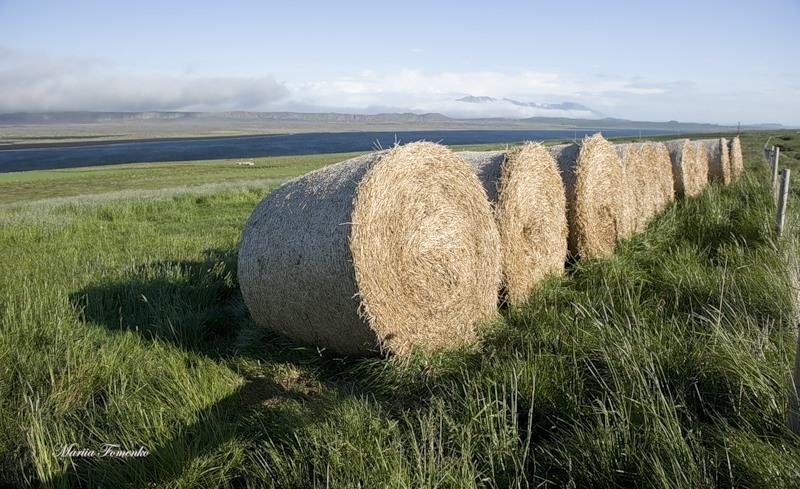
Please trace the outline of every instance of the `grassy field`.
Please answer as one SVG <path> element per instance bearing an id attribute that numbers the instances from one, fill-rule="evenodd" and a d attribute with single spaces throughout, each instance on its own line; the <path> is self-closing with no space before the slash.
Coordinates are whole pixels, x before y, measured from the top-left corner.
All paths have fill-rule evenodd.
<path id="1" fill-rule="evenodd" d="M 101 194 L 123 191 L 129 193 L 133 191 L 186 188 L 225 184 L 241 185 L 250 182 L 264 181 L 268 183 L 281 182 L 289 178 L 353 157 L 362 153 L 333 153 L 301 156 L 267 157 L 257 158 L 151 163 L 123 164 L 118 165 L 0 173 L 0 205 L 47 199 Z M 460 149 L 503 149 L 506 145 L 476 145 L 453 147 Z M 251 162 L 254 166 L 242 166 L 239 162 Z"/>
<path id="2" fill-rule="evenodd" d="M 50 170 L 0 173 L 0 205 L 4 204 L 58 197 L 65 197 L 121 191 L 158 190 L 166 188 L 185 187 L 264 180 L 282 180 L 352 157 L 357 153 L 311 155 L 300 157 L 274 157 L 246 159 L 254 166 L 242 166 L 237 164 L 246 160 L 213 160 L 172 163 L 146 163 Z"/>
<path id="3" fill-rule="evenodd" d="M 792 185 L 789 230 L 780 240 L 773 233 L 773 208 L 762 151 L 765 142 L 782 145 L 782 163 L 800 176 L 800 133 L 784 131 L 742 133 L 747 173 L 734 186 L 711 185 L 701 197 L 675 202 L 641 234 L 621 244 L 615 256 L 575 264 L 565 277 L 551 279 L 533 294 L 530 307 L 503 310 L 497 321 L 482 331 L 479 344 L 460 350 L 416 354 L 405 360 L 342 358 L 256 328 L 243 305 L 236 278 L 237 243 L 246 218 L 264 195 L 286 178 L 343 159 L 349 155 L 257 160 L 254 168 L 240 168 L 232 161 L 160 164 L 0 175 L 0 426 L 0 486 L 97 487 L 737 487 L 800 487 L 800 438 L 786 428 L 796 339 L 795 289 L 786 256 L 797 251 L 798 184 Z M 126 450 L 125 456 L 104 456 L 103 450 Z"/>

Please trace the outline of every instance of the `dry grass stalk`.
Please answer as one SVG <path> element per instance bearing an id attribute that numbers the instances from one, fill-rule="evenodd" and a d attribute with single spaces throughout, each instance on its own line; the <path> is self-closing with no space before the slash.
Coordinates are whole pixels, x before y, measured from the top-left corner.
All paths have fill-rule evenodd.
<path id="1" fill-rule="evenodd" d="M 470 167 L 444 146 L 426 142 L 417 142 L 347 160 L 293 179 L 266 196 L 253 212 L 243 231 L 239 252 L 238 275 L 244 300 L 255 322 L 311 345 L 353 355 L 384 353 L 406 355 L 415 347 L 432 348 L 455 345 L 474 340 L 476 324 L 495 315 L 500 278 L 499 237 L 485 191 Z"/>
<path id="2" fill-rule="evenodd" d="M 709 174 L 709 180 L 721 182 L 725 185 L 731 184 L 731 166 L 728 146 L 725 138 L 715 138 L 713 139 L 705 139 L 698 141 L 704 144 L 708 158 Z"/>
<path id="3" fill-rule="evenodd" d="M 557 163 L 563 179 L 567 197 L 569 236 L 568 242 L 570 253 L 579 258 L 593 258 L 613 253 L 618 241 L 628 236 L 632 230 L 632 220 L 629 195 L 624 170 L 613 144 L 603 138 L 599 133 L 583 140 L 581 145 L 573 144 L 555 146 L 548 148 Z"/>
<path id="4" fill-rule="evenodd" d="M 531 290 L 548 275 L 563 273 L 567 254 L 568 228 L 566 218 L 566 200 L 564 188 L 555 160 L 541 143 L 527 142 L 504 151 L 462 152 L 456 154 L 473 167 L 478 177 L 482 182 L 493 205 L 501 242 L 501 260 L 503 299 L 512 305 L 518 306 L 528 302 Z"/>

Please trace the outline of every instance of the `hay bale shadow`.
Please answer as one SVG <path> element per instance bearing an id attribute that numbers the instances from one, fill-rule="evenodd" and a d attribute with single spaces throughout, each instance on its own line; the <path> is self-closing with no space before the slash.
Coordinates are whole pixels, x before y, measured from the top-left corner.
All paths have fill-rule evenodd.
<path id="1" fill-rule="evenodd" d="M 138 458 L 90 458 L 72 459 L 70 468 L 59 476 L 41 482 L 44 487 L 68 487 L 164 484 L 176 478 L 200 459 L 215 456 L 216 451 L 240 437 L 255 437 L 267 430 L 280 439 L 287 433 L 286 444 L 291 444 L 295 433 L 303 429 L 311 420 L 321 418 L 352 397 L 368 396 L 385 410 L 399 415 L 408 409 L 422 409 L 435 394 L 437 386 L 462 373 L 460 368 L 430 369 L 410 367 L 397 374 L 391 372 L 396 369 L 375 368 L 375 362 L 385 366 L 386 359 L 347 357 L 301 344 L 290 338 L 257 325 L 250 316 L 238 287 L 236 250 L 207 250 L 200 260 L 148 262 L 129 267 L 115 279 L 89 285 L 70 295 L 70 302 L 83 321 L 102 326 L 113 332 L 134 332 L 151 341 L 169 344 L 185 351 L 204 356 L 232 368 L 258 360 L 263 369 L 241 373 L 242 384 L 231 394 L 197 413 L 195 422 L 175 427 L 158 446 L 146 446 L 149 455 Z M 288 380 L 269 373 L 282 365 L 300 375 L 300 379 Z M 229 480 L 230 486 L 247 484 L 242 475 Z M 479 362 L 474 358 L 465 367 L 469 370 L 479 369 Z M 409 394 L 398 398 L 398 388 Z M 100 443 L 116 440 L 96 440 Z"/>
<path id="2" fill-rule="evenodd" d="M 166 341 L 187 350 L 214 356 L 220 353 L 216 351 L 234 338 L 246 312 L 241 300 L 235 273 L 236 261 L 235 253 L 218 250 L 209 250 L 201 261 L 166 261 L 140 264 L 123 270 L 123 279 L 89 285 L 71 295 L 69 299 L 83 321 L 101 325 L 113 331 L 135 331 L 148 339 Z"/>
<path id="3" fill-rule="evenodd" d="M 287 407 L 293 401 L 323 405 L 316 392 L 304 392 L 266 378 L 255 377 L 247 379 L 243 385 L 228 397 L 198 413 L 194 423 L 181 427 L 175 435 L 159 445 L 143 447 L 143 456 L 120 458 L 105 456 L 71 458 L 71 468 L 59 476 L 41 482 L 43 487 L 149 487 L 168 483 L 178 477 L 198 458 L 212 456 L 217 449 L 235 437 L 243 435 L 249 436 L 269 425 L 292 431 L 302 429 L 308 420 Z M 229 487 L 244 487 L 246 483 L 241 476 L 235 476 L 227 482 Z M 139 450 L 141 447 L 120 447 L 124 450 Z"/>
<path id="4" fill-rule="evenodd" d="M 306 366 L 325 383 L 326 391 L 335 398 L 350 390 L 343 382 L 335 383 L 342 369 L 349 368 L 355 360 L 342 359 L 295 342 L 289 338 L 258 326 L 252 321 L 243 301 L 236 276 L 237 256 L 235 250 L 208 250 L 199 261 L 164 261 L 139 264 L 122 271 L 122 278 L 89 285 L 70 295 L 70 302 L 84 322 L 97 324 L 115 332 L 134 332 L 151 341 L 164 343 L 236 368 L 236 363 L 253 359 L 271 365 L 288 364 L 291 371 L 304 372 Z M 178 428 L 173 436 L 157 446 L 147 446 L 148 456 L 119 459 L 104 457 L 71 459 L 71 467 L 61 476 L 41 482 L 44 487 L 118 486 L 122 480 L 134 487 L 166 482 L 178 476 L 196 459 L 208 455 L 238 435 L 263 431 L 266 426 L 277 426 L 282 432 L 300 430 L 309 418 L 298 415 L 292 403 L 302 403 L 305 409 L 330 409 L 336 401 L 323 401 L 315 382 L 247 372 L 242 374 L 242 385 L 230 395 L 196 414 L 196 422 Z M 115 440 L 97 440 L 103 443 Z"/>

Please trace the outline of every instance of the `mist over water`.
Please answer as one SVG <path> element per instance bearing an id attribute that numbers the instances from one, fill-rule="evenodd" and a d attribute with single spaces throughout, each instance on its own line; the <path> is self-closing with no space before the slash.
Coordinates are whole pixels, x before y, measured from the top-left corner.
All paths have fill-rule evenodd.
<path id="1" fill-rule="evenodd" d="M 368 151 L 378 148 L 391 148 L 396 142 L 401 144 L 423 140 L 452 145 L 498 143 L 515 143 L 523 141 L 566 140 L 579 140 L 585 136 L 597 133 L 598 129 L 587 128 L 575 130 L 483 130 L 307 133 L 204 138 L 177 140 L 154 140 L 107 143 L 103 142 L 14 149 L 0 149 L 0 172 L 70 168 L 144 162 L 170 162 L 215 159 L 238 159 L 264 157 Z M 601 133 L 606 137 L 633 137 L 669 134 L 669 131 L 628 129 L 609 130 L 604 128 Z"/>

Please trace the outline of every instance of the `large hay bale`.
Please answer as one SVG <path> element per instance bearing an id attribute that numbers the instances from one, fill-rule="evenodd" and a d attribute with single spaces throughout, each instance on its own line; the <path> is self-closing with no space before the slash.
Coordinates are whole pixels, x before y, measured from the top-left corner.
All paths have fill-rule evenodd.
<path id="1" fill-rule="evenodd" d="M 729 155 L 731 167 L 731 178 L 732 182 L 738 180 L 744 169 L 741 143 L 739 136 L 736 136 L 729 141 L 728 140 Z"/>
<path id="2" fill-rule="evenodd" d="M 695 162 L 694 166 L 695 170 L 692 174 L 696 179 L 693 184 L 700 189 L 699 193 L 703 192 L 707 186 L 709 181 L 709 162 L 707 150 L 705 144 L 699 141 L 693 141 L 695 148 Z"/>
<path id="3" fill-rule="evenodd" d="M 705 151 L 699 152 L 700 146 L 694 142 L 685 138 L 665 142 L 671 160 L 675 191 L 676 197 L 698 196 L 705 188 L 708 178 L 708 165 Z"/>
<path id="4" fill-rule="evenodd" d="M 715 138 L 713 139 L 705 139 L 698 141 L 705 145 L 708 161 L 709 173 L 708 177 L 710 181 L 716 181 L 721 182 L 725 185 L 731 184 L 731 166 L 728 146 L 725 138 Z"/>
<path id="5" fill-rule="evenodd" d="M 677 197 L 684 197 L 686 194 L 685 185 L 688 177 L 686 175 L 689 165 L 688 161 L 693 159 L 694 146 L 690 145 L 688 139 L 680 139 L 678 140 L 671 140 L 664 143 L 668 150 L 671 161 L 674 184 L 674 190 Z"/>
<path id="6" fill-rule="evenodd" d="M 245 303 L 257 325 L 274 329 L 305 343 L 344 354 L 407 353 L 415 346 L 430 348 L 460 344 L 474 339 L 477 323 L 495 315 L 500 278 L 499 237 L 485 192 L 472 169 L 449 149 L 435 143 L 417 142 L 347 160 L 291 180 L 266 196 L 255 209 L 243 229 L 239 251 L 238 276 Z"/>
<path id="7" fill-rule="evenodd" d="M 460 152 L 456 154 L 471 165 L 483 184 L 489 198 L 493 205 L 501 242 L 501 264 L 503 291 L 503 300 L 512 305 L 521 305 L 528 301 L 531 290 L 549 274 L 563 274 L 567 253 L 568 229 L 566 219 L 566 198 L 563 184 L 555 160 L 541 143 L 527 142 L 506 151 L 488 151 Z"/>
<path id="8" fill-rule="evenodd" d="M 668 149 L 662 142 L 647 142 L 644 147 L 645 160 L 652 162 L 653 168 L 652 178 L 658 184 L 656 186 L 653 216 L 660 214 L 669 204 L 673 202 L 675 197 L 674 184 L 671 161 Z"/>
<path id="9" fill-rule="evenodd" d="M 624 169 L 625 181 L 630 194 L 631 224 L 632 232 L 637 232 L 642 230 L 650 216 L 653 198 L 650 194 L 651 190 L 648 178 L 648 169 L 642 160 L 641 144 L 615 144 L 615 149 Z"/>
<path id="10" fill-rule="evenodd" d="M 633 231 L 638 232 L 643 230 L 652 218 L 662 211 L 667 204 L 673 200 L 673 179 L 671 165 L 668 152 L 662 143 L 644 142 L 646 143 L 616 144 L 615 148 L 625 171 L 625 176 L 630 196 L 630 205 Z"/>
<path id="11" fill-rule="evenodd" d="M 628 190 L 623 168 L 613 144 L 603 138 L 600 133 L 583 139 L 581 145 L 575 144 L 560 145 L 548 148 L 558 165 L 564 183 L 567 200 L 567 218 L 569 230 L 568 248 L 571 254 L 578 258 L 594 258 L 613 253 L 618 241 L 628 236 L 632 229 L 632 221 Z"/>

